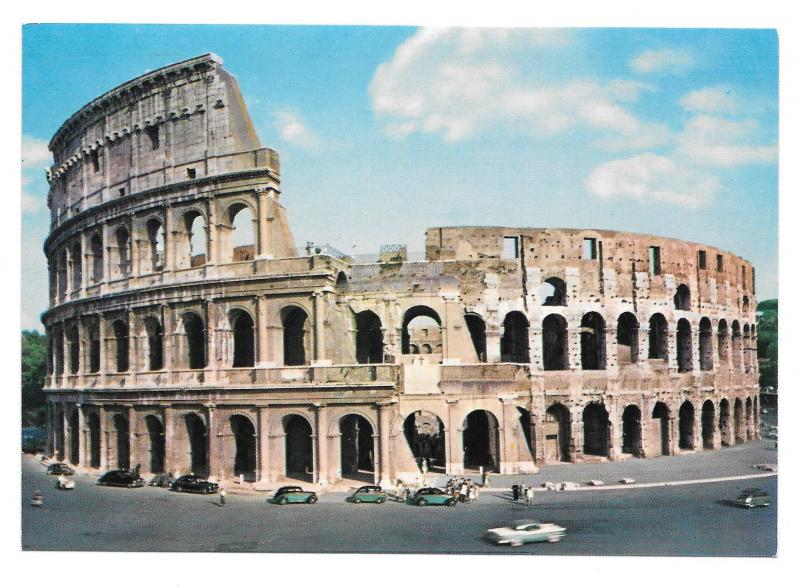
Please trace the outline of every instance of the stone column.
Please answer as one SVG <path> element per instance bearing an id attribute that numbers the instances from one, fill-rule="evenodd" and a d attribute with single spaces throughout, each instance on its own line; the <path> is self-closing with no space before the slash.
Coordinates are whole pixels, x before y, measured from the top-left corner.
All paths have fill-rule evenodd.
<path id="1" fill-rule="evenodd" d="M 263 294 L 256 298 L 256 327 L 257 331 L 256 334 L 257 346 L 256 367 L 266 367 L 269 362 L 268 355 L 268 336 L 267 332 L 268 328 L 268 307 L 266 298 Z"/>
<path id="2" fill-rule="evenodd" d="M 173 210 L 171 206 L 166 206 L 165 210 L 164 221 L 165 249 L 164 271 L 174 272 L 176 269 L 176 240 L 179 233 L 174 229 L 175 222 Z"/>
<path id="3" fill-rule="evenodd" d="M 135 468 L 139 463 L 140 457 L 137 445 L 137 441 L 135 433 L 137 424 L 135 421 L 135 411 L 131 405 L 126 405 L 125 410 L 125 414 L 128 424 L 128 436 L 129 458 L 129 464 L 130 468 Z"/>
<path id="4" fill-rule="evenodd" d="M 568 357 L 569 369 L 574 370 L 572 371 L 581 369 L 581 352 L 580 329 L 580 323 L 575 324 L 570 321 L 567 329 Z"/>
<path id="5" fill-rule="evenodd" d="M 140 243 L 139 229 L 133 215 L 129 215 L 127 224 L 130 236 L 129 243 L 130 259 L 129 278 L 133 276 L 137 277 L 141 274 Z"/>
<path id="6" fill-rule="evenodd" d="M 81 231 L 80 235 L 81 257 L 79 261 L 81 265 L 81 272 L 80 295 L 83 299 L 86 295 L 86 288 L 88 281 L 87 276 L 90 266 L 87 262 L 88 259 L 91 259 L 88 244 L 87 231 Z"/>
<path id="7" fill-rule="evenodd" d="M 640 431 L 640 445 L 637 449 L 637 457 L 647 457 L 647 450 L 649 446 L 648 442 L 649 440 L 649 427 L 645 424 L 650 422 L 651 419 L 650 414 L 646 413 L 647 403 L 646 399 L 642 397 L 638 404 L 640 408 L 640 421 L 639 425 Z M 659 445 L 659 451 L 655 454 L 658 455 L 661 453 Z"/>
<path id="8" fill-rule="evenodd" d="M 177 477 L 181 474 L 177 470 L 178 462 L 176 452 L 177 445 L 175 421 L 173 408 L 168 404 L 161 404 L 164 427 L 165 440 L 164 455 L 164 470 L 167 474 L 171 472 Z"/>
<path id="9" fill-rule="evenodd" d="M 47 426 L 47 435 L 45 449 L 45 455 L 49 456 L 53 456 L 54 438 L 54 433 L 53 416 L 52 405 L 50 402 L 46 402 Z"/>
<path id="10" fill-rule="evenodd" d="M 516 395 L 499 396 L 498 399 L 501 402 L 502 410 L 499 436 L 501 440 L 499 451 L 500 457 L 500 474 L 511 474 L 518 470 L 519 465 L 519 451 L 514 434 L 516 429 L 514 416 L 511 412 L 515 410 L 515 405 Z"/>
<path id="11" fill-rule="evenodd" d="M 603 401 L 608 414 L 608 457 L 612 460 L 618 460 L 622 454 L 621 429 L 620 423 L 621 419 L 621 414 L 618 408 L 618 402 L 616 398 L 612 397 L 608 397 Z"/>
<path id="12" fill-rule="evenodd" d="M 617 338 L 617 331 L 616 327 L 611 327 L 607 323 L 604 334 L 604 340 L 606 364 L 606 373 L 611 376 L 616 375 L 619 370 Z"/>
<path id="13" fill-rule="evenodd" d="M 485 335 L 486 339 L 486 359 L 487 363 L 497 363 L 501 361 L 500 340 L 501 342 L 501 329 L 494 325 L 493 326 L 487 318 Z"/>
<path id="14" fill-rule="evenodd" d="M 673 416 L 674 412 L 670 410 L 670 416 L 668 418 L 668 455 L 675 455 L 678 448 L 678 443 L 676 433 L 678 432 L 679 420 Z"/>
<path id="15" fill-rule="evenodd" d="M 380 472 L 379 485 L 383 487 L 394 487 L 391 475 L 390 438 L 391 433 L 390 429 L 391 425 L 390 412 L 394 403 L 388 402 L 378 402 L 376 405 L 378 412 L 379 453 L 379 470 Z"/>
<path id="16" fill-rule="evenodd" d="M 324 362 L 326 358 L 325 347 L 324 303 L 323 292 L 313 292 L 314 321 L 314 360 L 317 362 Z"/>
<path id="17" fill-rule="evenodd" d="M 215 411 L 215 405 L 211 404 L 205 404 L 207 420 L 207 435 L 206 444 L 208 465 L 208 475 L 222 478 L 221 465 L 219 462 L 220 456 L 217 451 L 218 447 L 215 441 L 217 437 Z"/>
<path id="18" fill-rule="evenodd" d="M 447 457 L 446 472 L 449 475 L 460 475 L 464 473 L 463 458 L 463 443 L 462 434 L 463 432 L 457 419 L 458 405 L 458 399 L 446 399 L 448 411 L 447 417 L 448 421 L 447 425 L 446 436 Z"/>
<path id="19" fill-rule="evenodd" d="M 637 331 L 638 356 L 637 359 L 637 364 L 642 365 L 648 365 L 647 361 L 649 357 L 649 328 L 640 328 Z"/>
<path id="20" fill-rule="evenodd" d="M 129 345 L 128 354 L 128 372 L 131 376 L 130 380 L 132 384 L 136 382 L 136 374 L 139 370 L 139 363 L 140 359 L 139 355 L 139 335 L 135 319 L 135 315 L 133 311 L 129 309 L 126 314 L 128 330 Z"/>
<path id="21" fill-rule="evenodd" d="M 700 371 L 700 331 L 699 327 L 692 326 L 691 329 L 692 343 L 691 341 L 692 361 L 692 369 L 695 373 Z"/>
<path id="22" fill-rule="evenodd" d="M 107 425 L 106 427 L 107 412 L 104 405 L 100 405 L 98 408 L 98 413 L 99 431 L 98 431 L 100 442 L 100 470 L 107 470 L 109 462 L 108 449 L 109 445 L 107 435 L 108 437 Z"/>
<path id="23" fill-rule="evenodd" d="M 570 461 L 574 463 L 583 459 L 583 431 L 582 412 L 579 407 L 570 410 L 570 438 L 569 442 L 570 456 Z"/>
<path id="24" fill-rule="evenodd" d="M 206 338 L 207 352 L 206 372 L 207 380 L 216 381 L 217 375 L 216 371 L 219 367 L 219 355 L 216 326 L 217 328 L 217 304 L 212 300 L 208 300 L 206 304 L 206 326 L 207 334 Z"/>
<path id="25" fill-rule="evenodd" d="M 702 402 L 699 407 L 695 410 L 694 415 L 694 428 L 693 426 L 694 440 L 693 442 L 694 446 L 694 450 L 696 451 L 704 449 L 704 445 L 702 433 Z"/>
<path id="26" fill-rule="evenodd" d="M 257 481 L 268 481 L 269 477 L 270 458 L 269 451 L 268 406 L 260 406 L 256 408 L 257 416 L 257 477 Z"/>
<path id="27" fill-rule="evenodd" d="M 532 437 L 534 440 L 534 464 L 538 466 L 545 464 L 545 442 L 544 421 L 545 423 L 544 413 L 535 412 L 531 409 L 531 418 L 534 428 L 534 436 Z"/>
<path id="28" fill-rule="evenodd" d="M 220 261 L 220 252 L 219 233 L 217 221 L 216 201 L 210 197 L 207 201 L 208 237 L 207 259 L 205 264 L 218 264 Z"/>
<path id="29" fill-rule="evenodd" d="M 74 433 L 78 435 L 78 465 L 82 467 L 88 467 L 89 465 L 86 460 L 87 452 L 86 436 L 87 432 L 85 429 L 85 417 L 83 408 L 81 404 L 76 404 L 75 406 L 78 416 L 78 424 L 77 431 Z"/>
<path id="30" fill-rule="evenodd" d="M 720 366 L 718 344 L 718 338 L 717 334 L 718 326 L 718 321 L 712 321 L 711 326 L 710 344 L 711 350 L 711 369 L 712 373 L 716 373 Z M 699 340 L 698 342 L 698 351 L 699 349 Z"/>
<path id="31" fill-rule="evenodd" d="M 668 358 L 668 367 L 671 372 L 677 372 L 678 368 L 677 330 L 677 323 L 671 324 L 668 320 L 667 327 L 667 336 Z"/>
<path id="32" fill-rule="evenodd" d="M 323 485 L 327 484 L 328 462 L 328 445 L 327 441 L 328 425 L 328 421 L 327 408 L 325 404 L 318 403 L 314 403 L 315 416 L 316 424 L 314 433 L 315 445 L 315 468 L 313 476 L 314 484 Z"/>
<path id="33" fill-rule="evenodd" d="M 257 258 L 262 259 L 268 259 L 274 257 L 273 253 L 270 246 L 271 243 L 269 230 L 272 219 L 269 214 L 269 198 L 266 188 L 259 188 L 255 190 L 257 200 L 258 228 L 257 243 L 258 247 L 257 254 Z"/>
<path id="34" fill-rule="evenodd" d="M 529 338 L 530 360 L 534 371 L 544 371 L 543 353 L 542 328 L 538 326 L 529 328 Z"/>

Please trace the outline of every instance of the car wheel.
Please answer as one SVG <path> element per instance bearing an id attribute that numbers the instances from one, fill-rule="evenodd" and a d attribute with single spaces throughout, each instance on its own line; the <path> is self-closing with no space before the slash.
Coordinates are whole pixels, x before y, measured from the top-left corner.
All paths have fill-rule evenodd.
<path id="1" fill-rule="evenodd" d="M 281 497 L 277 500 L 277 504 L 282 505 L 284 505 L 288 503 L 288 499 L 285 497 Z"/>
<path id="2" fill-rule="evenodd" d="M 183 488 L 180 485 L 176 485 L 174 488 L 175 491 L 179 493 L 183 492 Z"/>
<path id="3" fill-rule="evenodd" d="M 209 494 L 210 490 L 208 487 L 204 487 L 202 490 L 202 493 L 205 494 Z"/>
<path id="4" fill-rule="evenodd" d="M 308 504 L 315 504 L 318 500 L 318 499 L 316 495 L 313 495 L 309 497 L 307 501 Z"/>
<path id="5" fill-rule="evenodd" d="M 555 543 L 560 541 L 561 539 L 561 537 L 560 536 L 556 536 L 552 535 L 547 537 L 547 542 L 550 543 Z"/>
<path id="6" fill-rule="evenodd" d="M 358 498 L 353 497 L 355 498 L 353 498 L 353 503 L 358 504 L 362 501 Z"/>
<path id="7" fill-rule="evenodd" d="M 378 498 L 377 501 L 378 504 L 383 504 L 386 500 L 385 498 L 381 497 L 382 498 Z"/>
<path id="8" fill-rule="evenodd" d="M 425 498 L 421 498 L 417 501 L 417 505 L 420 506 L 427 506 L 427 501 Z"/>
<path id="9" fill-rule="evenodd" d="M 455 498 L 451 498 L 446 502 L 447 506 L 452 507 L 456 506 L 457 502 Z"/>

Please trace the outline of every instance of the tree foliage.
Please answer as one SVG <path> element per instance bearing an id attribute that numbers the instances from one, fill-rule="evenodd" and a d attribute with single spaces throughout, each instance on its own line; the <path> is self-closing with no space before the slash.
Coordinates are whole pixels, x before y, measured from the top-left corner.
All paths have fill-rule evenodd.
<path id="1" fill-rule="evenodd" d="M 43 388 L 46 371 L 47 337 L 35 331 L 22 331 L 21 352 L 21 371 L 22 419 L 23 426 L 34 426 L 44 424 L 46 419 L 46 402 Z"/>
<path id="2" fill-rule="evenodd" d="M 758 328 L 757 345 L 757 354 L 759 362 L 760 382 L 761 387 L 774 386 L 777 390 L 778 380 L 778 299 L 771 299 L 760 302 L 756 308 L 756 315 Z"/>

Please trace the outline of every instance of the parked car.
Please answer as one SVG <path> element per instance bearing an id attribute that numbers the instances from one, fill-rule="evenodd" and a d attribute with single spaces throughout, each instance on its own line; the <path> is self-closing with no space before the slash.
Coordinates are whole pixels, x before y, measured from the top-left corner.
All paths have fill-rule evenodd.
<path id="1" fill-rule="evenodd" d="M 97 484 L 103 486 L 107 486 L 133 488 L 138 488 L 143 487 L 145 483 L 144 479 L 140 477 L 130 470 L 112 470 L 102 475 L 98 480 Z"/>
<path id="2" fill-rule="evenodd" d="M 526 543 L 547 541 L 548 542 L 558 542 L 565 536 L 566 528 L 550 523 L 545 523 L 529 519 L 523 519 L 512 522 L 511 526 L 489 529 L 486 534 L 486 538 L 490 541 L 500 545 L 520 546 Z"/>
<path id="3" fill-rule="evenodd" d="M 216 493 L 219 489 L 219 485 L 216 483 L 210 482 L 204 478 L 192 474 L 182 476 L 175 480 L 171 486 L 171 490 L 178 492 L 190 492 L 206 494 Z"/>
<path id="4" fill-rule="evenodd" d="M 148 483 L 149 487 L 150 486 L 165 488 L 170 488 L 175 481 L 175 479 L 172 475 L 164 473 L 156 474 Z"/>
<path id="5" fill-rule="evenodd" d="M 419 506 L 438 505 L 455 506 L 457 503 L 457 499 L 438 488 L 427 487 L 429 488 L 423 488 L 415 492 L 411 499 L 412 504 Z"/>
<path id="6" fill-rule="evenodd" d="M 738 505 L 743 507 L 750 508 L 761 506 L 766 507 L 771 504 L 771 500 L 769 494 L 764 490 L 756 488 L 750 488 L 742 491 L 737 498 L 735 502 Z"/>
<path id="7" fill-rule="evenodd" d="M 380 486 L 370 485 L 359 487 L 347 500 L 350 502 L 357 503 L 376 503 L 381 504 L 387 501 L 387 496 Z"/>
<path id="8" fill-rule="evenodd" d="M 74 475 L 75 471 L 66 464 L 61 462 L 50 464 L 52 465 L 48 466 L 47 473 L 50 475 Z"/>
<path id="9" fill-rule="evenodd" d="M 286 486 L 278 489 L 273 496 L 268 501 L 273 504 L 284 505 L 290 503 L 300 503 L 313 504 L 318 501 L 317 495 L 312 491 L 306 491 L 298 486 Z"/>

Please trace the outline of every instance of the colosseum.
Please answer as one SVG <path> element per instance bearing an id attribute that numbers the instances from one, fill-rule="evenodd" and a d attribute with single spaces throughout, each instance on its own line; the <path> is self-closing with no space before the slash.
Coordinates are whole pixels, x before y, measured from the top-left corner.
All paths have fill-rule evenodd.
<path id="1" fill-rule="evenodd" d="M 193 473 L 265 487 L 295 478 L 320 486 L 353 479 L 389 485 L 417 480 L 424 471 L 459 475 L 468 472 L 532 473 L 545 463 L 644 458 L 712 450 L 758 438 L 759 412 L 753 268 L 745 259 L 714 247 L 648 235 L 603 230 L 495 227 L 436 227 L 427 229 L 424 260 L 412 260 L 403 246 L 385 246 L 369 260 L 355 260 L 326 245 L 296 250 L 282 201 L 278 153 L 261 146 L 238 86 L 216 55 L 207 54 L 150 72 L 95 98 L 66 121 L 49 142 L 55 163 L 48 172 L 51 230 L 44 246 L 49 265 L 50 306 L 43 316 L 49 342 L 47 383 L 50 455 L 92 471 L 140 466 L 142 473 Z"/>

